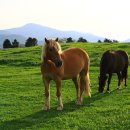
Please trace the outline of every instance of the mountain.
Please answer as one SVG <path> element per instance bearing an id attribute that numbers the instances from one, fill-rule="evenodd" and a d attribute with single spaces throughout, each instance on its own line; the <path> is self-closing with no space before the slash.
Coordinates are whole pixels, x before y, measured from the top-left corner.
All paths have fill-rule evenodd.
<path id="1" fill-rule="evenodd" d="M 27 24 L 24 26 L 19 28 L 15 28 L 6 30 L 4 31 L 7 31 L 12 34 L 23 35 L 21 36 L 27 37 L 31 37 L 29 36 L 37 38 L 39 41 L 43 40 L 45 36 L 46 37 L 50 38 L 55 37 L 64 38 L 71 37 L 76 40 L 80 37 L 82 37 L 88 40 L 89 41 L 95 42 L 100 39 L 101 40 L 104 38 L 91 34 L 87 33 L 83 33 L 74 31 L 63 31 L 48 27 L 43 26 L 36 24 L 29 23 L 31 24 Z"/>
<path id="2" fill-rule="evenodd" d="M 0 30 L 0 35 L 9 35 L 10 33 L 9 32 L 4 30 Z"/>
<path id="3" fill-rule="evenodd" d="M 124 42 L 130 42 L 130 39 L 125 39 L 127 40 L 123 41 Z"/>
<path id="4" fill-rule="evenodd" d="M 11 34 L 6 32 L 6 34 L 1 34 L 1 31 L 0 34 L 0 48 L 4 47 L 3 46 L 3 43 L 5 39 L 9 39 L 11 42 L 15 40 L 13 39 L 17 39 L 17 41 L 18 41 L 22 44 L 24 44 L 27 38 L 23 36 L 14 34 Z"/>
<path id="5" fill-rule="evenodd" d="M 58 36 L 56 35 L 60 36 L 60 32 L 62 31 L 59 31 L 59 30 L 47 27 L 36 24 L 34 24 L 30 23 L 32 24 L 26 24 L 25 26 L 18 28 L 16 28 L 5 30 L 12 34 L 16 34 L 21 35 L 25 37 L 34 37 L 38 39 L 40 41 L 42 40 L 43 42 L 44 37 L 51 37 L 49 38 L 54 37 Z"/>
<path id="6" fill-rule="evenodd" d="M 8 38 L 8 39 L 12 41 L 12 40 L 16 39 L 21 43 L 25 43 L 25 40 L 29 37 L 34 37 L 38 39 L 38 41 L 42 41 L 42 43 L 45 37 L 50 38 L 52 38 L 57 37 L 62 39 L 65 38 L 71 37 L 76 40 L 80 37 L 82 37 L 91 42 L 97 42 L 99 39 L 102 40 L 105 38 L 101 37 L 88 33 L 79 32 L 73 31 L 63 31 L 56 29 L 44 26 L 42 26 L 38 24 L 37 24 L 29 23 L 31 24 L 27 24 L 21 27 L 9 29 L 4 30 L 0 30 L 0 44 L 3 44 L 3 40 Z"/>

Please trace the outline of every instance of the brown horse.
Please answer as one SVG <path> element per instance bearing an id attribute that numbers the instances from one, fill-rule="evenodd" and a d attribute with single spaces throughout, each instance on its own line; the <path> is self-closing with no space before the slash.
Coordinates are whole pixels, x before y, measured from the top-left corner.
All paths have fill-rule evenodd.
<path id="1" fill-rule="evenodd" d="M 70 79 L 72 79 L 76 87 L 77 105 L 81 105 L 82 101 L 82 96 L 83 92 L 87 95 L 91 96 L 90 93 L 90 88 L 89 83 L 90 85 L 89 74 L 89 66 L 90 62 L 88 54 L 83 50 L 79 48 L 71 48 L 66 50 L 62 52 L 61 49 L 61 48 L 58 42 L 58 38 L 55 40 L 49 39 L 49 40 L 45 38 L 45 43 L 43 47 L 42 54 L 42 58 L 41 71 L 45 88 L 45 105 L 44 110 L 49 110 L 50 108 L 50 95 L 49 84 L 51 80 L 54 80 L 56 83 L 56 87 L 57 91 L 56 94 L 58 98 L 58 105 L 57 110 L 62 110 L 63 108 L 62 100 L 61 95 L 61 80 Z"/>
<path id="2" fill-rule="evenodd" d="M 107 91 L 109 91 L 109 87 L 112 76 L 112 73 L 117 73 L 118 79 L 118 88 L 120 88 L 121 83 L 123 80 L 124 78 L 125 82 L 125 87 L 127 86 L 126 84 L 127 74 L 129 61 L 128 58 L 128 54 L 124 51 L 123 50 L 113 51 L 107 50 L 109 51 L 106 51 L 103 55 L 101 59 L 100 66 L 100 70 L 99 85 L 99 89 L 98 87 L 99 92 L 103 92 L 106 82 L 107 78 L 107 74 L 109 75 L 108 80 L 108 84 Z"/>

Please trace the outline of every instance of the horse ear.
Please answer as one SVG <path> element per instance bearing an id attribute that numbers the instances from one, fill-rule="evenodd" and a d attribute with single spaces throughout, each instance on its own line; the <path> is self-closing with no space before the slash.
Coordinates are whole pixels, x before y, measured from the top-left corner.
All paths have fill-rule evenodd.
<path id="1" fill-rule="evenodd" d="M 55 40 L 57 43 L 59 39 L 58 40 L 58 36 Z"/>
<path id="2" fill-rule="evenodd" d="M 49 43 L 49 41 L 45 36 L 45 42 L 48 43 Z"/>

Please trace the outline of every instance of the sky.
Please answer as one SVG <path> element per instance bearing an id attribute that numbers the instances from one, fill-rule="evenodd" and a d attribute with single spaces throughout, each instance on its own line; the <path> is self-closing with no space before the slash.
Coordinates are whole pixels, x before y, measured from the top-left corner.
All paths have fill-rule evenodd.
<path id="1" fill-rule="evenodd" d="M 61 30 L 73 30 L 77 31 L 90 33 L 105 37 L 114 39 L 118 40 L 122 40 L 129 39 L 130 37 L 130 0 L 0 0 L 0 30 L 17 27 L 22 26 L 28 23 L 34 23 L 49 27 L 55 28 Z"/>

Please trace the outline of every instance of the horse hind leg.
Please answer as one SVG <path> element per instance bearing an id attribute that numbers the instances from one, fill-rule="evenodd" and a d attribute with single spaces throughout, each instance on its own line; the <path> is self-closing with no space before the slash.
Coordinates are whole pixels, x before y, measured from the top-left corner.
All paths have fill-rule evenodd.
<path id="1" fill-rule="evenodd" d="M 125 68 L 122 72 L 122 79 L 123 77 L 125 84 L 124 82 L 125 89 L 127 86 L 126 81 L 128 74 L 127 75 L 128 68 Z"/>
<path id="2" fill-rule="evenodd" d="M 83 91 L 86 96 L 90 96 L 91 98 L 90 90 L 91 92 L 90 88 L 90 84 L 89 73 L 85 71 L 82 71 L 80 74 L 80 99 L 82 102 L 82 97 Z"/>
<path id="3" fill-rule="evenodd" d="M 76 77 L 72 79 L 74 83 L 76 90 L 76 99 L 77 97 L 76 102 L 77 105 L 81 105 L 80 95 L 79 84 L 78 77 Z"/>

